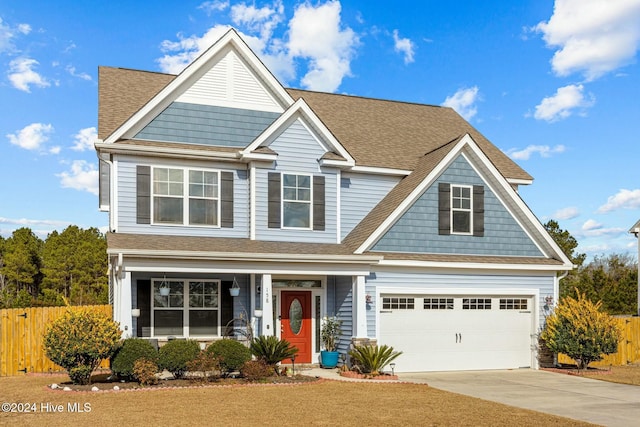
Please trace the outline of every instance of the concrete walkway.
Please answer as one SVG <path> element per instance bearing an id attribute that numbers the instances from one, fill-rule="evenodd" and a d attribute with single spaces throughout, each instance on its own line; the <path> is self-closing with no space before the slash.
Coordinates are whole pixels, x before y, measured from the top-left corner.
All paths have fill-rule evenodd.
<path id="1" fill-rule="evenodd" d="M 640 387 L 613 383 L 562 374 L 527 369 L 517 370 L 446 372 L 399 373 L 399 381 L 418 383 L 425 383 L 434 388 L 536 411 L 570 418 L 607 426 L 640 427 Z M 305 370 L 304 374 L 339 380 L 356 381 L 371 381 L 369 380 L 348 380 L 339 376 L 336 370 L 315 368 L 310 370 Z"/>

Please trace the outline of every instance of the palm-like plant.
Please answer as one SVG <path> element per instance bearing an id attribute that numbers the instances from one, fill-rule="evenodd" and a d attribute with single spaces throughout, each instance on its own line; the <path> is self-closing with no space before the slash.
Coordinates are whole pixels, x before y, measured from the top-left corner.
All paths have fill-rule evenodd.
<path id="1" fill-rule="evenodd" d="M 298 349 L 294 347 L 286 340 L 281 340 L 274 336 L 261 336 L 256 338 L 251 342 L 250 349 L 252 354 L 259 360 L 274 368 L 275 372 L 278 373 L 276 365 L 283 360 L 288 359 L 297 354 Z"/>
<path id="2" fill-rule="evenodd" d="M 379 346 L 362 345 L 364 346 L 355 346 L 349 353 L 353 364 L 357 366 L 363 373 L 368 373 L 372 375 L 379 375 L 382 369 L 403 353 L 400 351 L 394 351 L 393 347 L 385 345 Z"/>

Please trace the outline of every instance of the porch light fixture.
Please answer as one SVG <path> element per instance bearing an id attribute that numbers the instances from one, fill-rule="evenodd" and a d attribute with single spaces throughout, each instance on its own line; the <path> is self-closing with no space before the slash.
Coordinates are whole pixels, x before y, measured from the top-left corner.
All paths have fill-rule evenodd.
<path id="1" fill-rule="evenodd" d="M 234 275 L 233 282 L 233 283 L 230 289 L 229 287 L 230 296 L 235 297 L 239 296 L 240 290 L 240 288 L 238 284 L 235 276 Z"/>
<path id="2" fill-rule="evenodd" d="M 164 275 L 163 280 L 161 283 L 159 290 L 160 295 L 163 296 L 168 296 L 170 293 L 170 288 L 168 283 L 166 279 L 166 275 Z"/>
<path id="3" fill-rule="evenodd" d="M 371 295 L 369 294 L 367 294 L 365 298 L 366 300 L 366 304 L 371 304 L 373 300 Z"/>

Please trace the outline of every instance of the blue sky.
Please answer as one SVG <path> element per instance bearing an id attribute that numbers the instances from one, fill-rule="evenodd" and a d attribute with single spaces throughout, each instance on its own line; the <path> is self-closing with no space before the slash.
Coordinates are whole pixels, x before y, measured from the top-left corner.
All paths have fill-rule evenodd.
<path id="1" fill-rule="evenodd" d="M 521 195 L 542 222 L 555 218 L 579 240 L 579 250 L 590 255 L 633 252 L 637 240 L 626 232 L 640 217 L 640 143 L 638 135 L 640 116 L 640 70 L 637 57 L 640 44 L 640 0 L 498 0 L 455 2 L 398 0 L 392 3 L 361 1 L 294 2 L 286 1 L 168 1 L 142 2 L 6 1 L 0 0 L 0 232 L 6 238 L 18 227 L 28 226 L 43 238 L 54 229 L 61 230 L 70 224 L 105 229 L 108 215 L 97 210 L 97 162 L 93 146 L 97 124 L 97 66 L 102 65 L 176 73 L 233 25 L 285 86 L 453 107 L 535 178 L 533 185 L 521 187 Z"/>

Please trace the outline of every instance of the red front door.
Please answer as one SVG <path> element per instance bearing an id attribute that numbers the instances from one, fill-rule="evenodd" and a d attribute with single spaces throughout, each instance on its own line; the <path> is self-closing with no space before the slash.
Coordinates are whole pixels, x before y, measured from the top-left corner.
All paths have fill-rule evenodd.
<path id="1" fill-rule="evenodd" d="M 281 291 L 281 339 L 286 340 L 298 349 L 295 361 L 299 363 L 311 363 L 312 353 L 311 293 L 307 291 Z M 290 359 L 282 362 L 285 363 L 291 363 Z"/>

